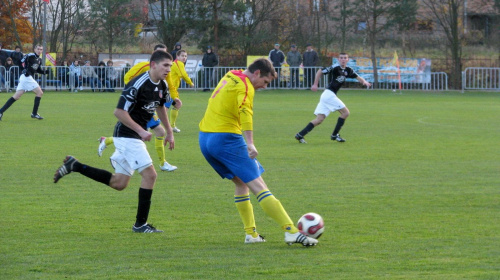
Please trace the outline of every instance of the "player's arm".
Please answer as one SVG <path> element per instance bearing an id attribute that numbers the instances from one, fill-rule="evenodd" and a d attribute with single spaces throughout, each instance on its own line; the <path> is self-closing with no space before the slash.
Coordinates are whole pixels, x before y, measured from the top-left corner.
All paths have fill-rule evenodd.
<path id="1" fill-rule="evenodd" d="M 187 73 L 185 69 L 184 63 L 181 62 L 179 63 L 183 65 L 181 65 L 179 70 L 180 70 L 182 77 L 185 81 L 186 83 L 192 87 L 194 86 L 194 84 Z"/>
<path id="2" fill-rule="evenodd" d="M 150 141 L 151 139 L 152 133 L 149 132 L 145 130 L 131 118 L 128 112 L 122 109 L 118 108 L 116 108 L 114 112 L 114 114 L 120 122 L 128 127 L 134 131 L 140 136 L 143 141 Z"/>
<path id="3" fill-rule="evenodd" d="M 358 75 L 356 78 L 360 83 L 368 87 L 372 86 L 371 85 L 370 83 L 365 80 L 365 79 Z"/>
<path id="4" fill-rule="evenodd" d="M 258 156 L 258 152 L 254 144 L 253 137 L 253 113 L 251 101 L 247 99 L 247 92 L 243 89 L 238 95 L 238 104 L 240 104 L 239 109 L 240 120 L 242 132 L 244 137 L 247 144 L 247 150 L 250 158 L 254 158 Z"/>
<path id="5" fill-rule="evenodd" d="M 253 139 L 253 131 L 251 130 L 244 130 L 243 133 L 247 146 L 247 150 L 250 158 L 256 158 L 258 154 L 258 152 L 254 144 Z"/>
<path id="6" fill-rule="evenodd" d="M 317 71 L 315 77 L 314 83 L 311 87 L 312 92 L 313 91 L 317 91 L 319 82 L 321 78 L 322 74 L 323 76 L 323 72 L 321 69 Z"/>
<path id="7" fill-rule="evenodd" d="M 167 116 L 167 111 L 165 106 L 163 105 L 157 107 L 156 110 L 157 115 L 161 121 L 161 122 L 165 128 L 166 132 L 165 140 L 164 144 L 165 146 L 168 141 L 169 145 L 169 150 L 173 150 L 175 145 L 173 133 L 172 128 L 170 125 L 169 120 Z"/>

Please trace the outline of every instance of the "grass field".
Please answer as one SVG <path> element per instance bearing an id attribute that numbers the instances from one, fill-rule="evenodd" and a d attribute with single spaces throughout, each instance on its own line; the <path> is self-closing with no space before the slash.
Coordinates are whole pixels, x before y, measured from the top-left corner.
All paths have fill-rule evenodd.
<path id="1" fill-rule="evenodd" d="M 149 221 L 159 228 L 165 230 L 164 234 L 133 234 L 131 229 L 135 216 L 140 175 L 135 175 L 126 191 L 118 192 L 77 174 L 70 174 L 55 185 L 51 179 L 67 153 L 90 165 L 111 170 L 108 159 L 114 148 L 108 148 L 101 159 L 97 155 L 97 138 L 111 135 L 115 122 L 113 111 L 119 94 L 47 92 L 42 100 L 39 113 L 47 119 L 40 121 L 30 119 L 34 94 L 28 93 L 11 107 L 0 123 L 0 212 L 3 218 L 0 233 L 0 279 L 500 279 L 500 94 L 475 92 L 459 93 L 361 91 L 345 90 L 339 94 L 352 113 L 341 132 L 347 143 L 336 143 L 329 139 L 338 115 L 334 113 L 306 137 L 308 144 L 298 144 L 293 136 L 311 120 L 320 94 L 307 91 L 261 91 L 256 94 L 254 110 L 254 137 L 260 160 L 266 170 L 264 178 L 273 193 L 282 203 L 294 222 L 305 212 L 317 212 L 323 216 L 327 228 L 317 247 L 288 246 L 283 241 L 283 234 L 277 225 L 266 216 L 252 197 L 259 232 L 266 237 L 267 243 L 245 245 L 241 221 L 234 205 L 232 183 L 220 179 L 203 158 L 197 146 L 198 124 L 205 110 L 208 93 L 181 92 L 184 106 L 179 115 L 178 126 L 183 132 L 175 135 L 176 150 L 167 154 L 167 160 L 180 168 L 172 173 L 159 173 L 154 193 Z M 153 143 L 147 143 L 159 172 Z M 11 94 L 1 93 L 0 106 Z"/>

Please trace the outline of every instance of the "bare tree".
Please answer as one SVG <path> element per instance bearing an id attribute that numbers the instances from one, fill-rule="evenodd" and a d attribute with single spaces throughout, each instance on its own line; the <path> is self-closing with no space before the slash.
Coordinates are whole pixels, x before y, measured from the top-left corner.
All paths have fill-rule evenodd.
<path id="1" fill-rule="evenodd" d="M 462 66 L 461 61 L 462 55 L 463 23 L 462 19 L 464 3 L 464 0 L 420 0 L 428 8 L 429 12 L 430 19 L 435 20 L 442 30 L 446 38 L 447 46 L 452 58 L 452 67 L 451 80 L 453 88 L 460 88 L 461 72 Z"/>
<path id="2" fill-rule="evenodd" d="M 358 11 L 357 14 L 360 19 L 365 21 L 366 25 L 365 34 L 370 45 L 370 54 L 373 66 L 374 81 L 373 85 L 375 89 L 378 87 L 377 55 L 376 52 L 377 42 L 377 38 L 389 30 L 393 23 L 390 19 L 391 15 L 390 11 L 402 3 L 401 1 L 379 0 L 356 0 L 355 3 L 358 7 Z"/>

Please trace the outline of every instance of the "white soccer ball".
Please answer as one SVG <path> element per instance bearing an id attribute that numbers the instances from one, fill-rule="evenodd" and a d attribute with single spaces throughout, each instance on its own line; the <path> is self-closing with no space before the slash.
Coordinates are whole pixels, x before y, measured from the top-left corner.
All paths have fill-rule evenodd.
<path id="1" fill-rule="evenodd" d="M 305 214 L 300 218 L 298 222 L 297 227 L 301 233 L 307 236 L 317 239 L 323 234 L 324 230 L 324 222 L 322 218 L 319 214 L 315 213 L 309 213 Z"/>
<path id="2" fill-rule="evenodd" d="M 394 90 L 393 88 L 392 92 L 396 92 L 395 88 Z"/>

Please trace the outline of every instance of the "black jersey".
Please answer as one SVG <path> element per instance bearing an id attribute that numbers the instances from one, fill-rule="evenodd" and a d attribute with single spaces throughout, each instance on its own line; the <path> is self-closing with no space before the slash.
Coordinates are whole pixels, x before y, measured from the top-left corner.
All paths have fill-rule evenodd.
<path id="1" fill-rule="evenodd" d="M 48 70 L 43 70 L 41 69 L 42 63 L 42 59 L 35 53 L 29 53 L 24 56 L 21 60 L 21 64 L 23 65 L 23 70 L 22 72 L 26 77 L 34 75 L 36 73 L 44 74 L 48 74 Z"/>
<path id="2" fill-rule="evenodd" d="M 336 66 L 332 66 L 326 67 L 321 70 L 324 75 L 328 74 L 329 75 L 330 83 L 328 87 L 328 89 L 332 91 L 333 91 L 336 95 L 338 91 L 342 86 L 347 78 L 357 78 L 358 74 L 351 68 L 347 66 L 344 68 L 340 68 L 342 67 L 338 65 Z"/>
<path id="3" fill-rule="evenodd" d="M 156 84 L 151 81 L 148 71 L 133 79 L 127 84 L 120 97 L 116 108 L 126 110 L 132 119 L 144 129 L 147 130 L 147 124 L 153 116 L 158 106 L 164 106 L 165 103 L 170 100 L 170 96 L 167 83 L 163 80 Z M 113 137 L 119 137 L 134 138 L 141 139 L 141 137 L 134 131 L 119 121 L 115 126 Z"/>

